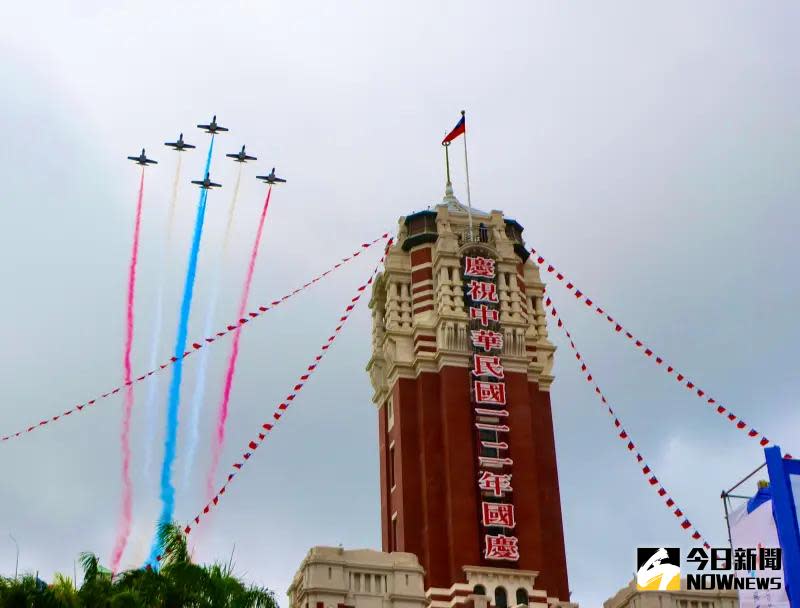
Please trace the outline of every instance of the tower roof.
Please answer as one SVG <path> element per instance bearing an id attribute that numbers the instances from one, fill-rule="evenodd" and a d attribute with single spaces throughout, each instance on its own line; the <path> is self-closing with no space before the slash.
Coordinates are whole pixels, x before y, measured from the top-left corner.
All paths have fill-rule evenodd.
<path id="1" fill-rule="evenodd" d="M 446 205 L 449 211 L 452 211 L 464 213 L 469 213 L 469 209 L 461 203 L 454 194 L 452 183 L 448 181 L 446 184 L 445 194 L 442 200 L 442 204 Z M 472 216 L 487 217 L 490 214 L 472 207 Z"/>

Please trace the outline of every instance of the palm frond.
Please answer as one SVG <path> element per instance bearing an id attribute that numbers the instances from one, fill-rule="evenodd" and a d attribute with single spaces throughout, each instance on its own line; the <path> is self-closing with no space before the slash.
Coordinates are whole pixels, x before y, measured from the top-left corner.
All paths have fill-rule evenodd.
<path id="1" fill-rule="evenodd" d="M 181 527 L 177 523 L 172 522 L 159 524 L 158 534 L 160 543 L 162 548 L 162 556 L 161 565 L 184 563 L 191 563 L 191 558 L 188 549 L 186 537 Z"/>

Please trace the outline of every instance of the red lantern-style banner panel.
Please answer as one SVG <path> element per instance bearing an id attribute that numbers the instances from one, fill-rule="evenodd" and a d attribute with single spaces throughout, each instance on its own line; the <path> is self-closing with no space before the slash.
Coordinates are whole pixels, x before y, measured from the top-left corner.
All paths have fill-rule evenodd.
<path id="1" fill-rule="evenodd" d="M 675 379 L 699 398 L 703 400 L 719 414 L 725 418 L 739 430 L 745 432 L 749 438 L 757 440 L 762 447 L 772 443 L 766 436 L 755 429 L 725 406 L 712 397 L 706 390 L 701 388 L 665 360 L 651 348 L 629 331 L 620 323 L 579 289 L 559 271 L 542 256 L 538 254 L 537 250 L 532 248 L 531 251 L 538 265 L 552 275 L 571 292 L 579 301 L 583 301 L 587 307 L 591 308 L 613 326 L 615 332 L 624 336 L 649 359 L 653 361 L 670 375 L 674 375 Z M 787 454 L 787 459 L 792 456 Z"/>
<path id="2" fill-rule="evenodd" d="M 546 296 L 544 304 L 550 315 L 555 319 L 557 326 L 563 330 L 587 381 L 594 387 L 594 391 L 612 419 L 618 438 L 625 443 L 627 450 L 635 459 L 648 483 L 665 502 L 666 506 L 679 521 L 679 524 L 683 530 L 690 534 L 691 538 L 698 541 L 702 541 L 705 547 L 710 548 L 702 536 L 685 515 L 683 511 L 669 494 L 639 451 L 630 434 L 624 427 L 600 388 L 594 379 L 585 360 L 577 348 L 570 333 L 559 316 L 550 297 Z"/>
<path id="3" fill-rule="evenodd" d="M 280 298 L 258 308 L 237 321 L 227 325 L 225 329 L 214 334 L 192 343 L 192 348 L 184 352 L 183 358 L 211 344 L 266 312 L 279 305 L 301 292 L 314 285 L 319 281 L 359 255 L 364 251 L 380 241 L 384 241 L 389 238 L 389 233 L 385 233 L 370 242 L 363 243 L 360 248 L 305 284 Z M 0 443 L 22 437 L 40 428 L 86 410 L 97 403 L 118 393 L 127 386 L 141 382 L 172 365 L 178 360 L 175 356 L 158 367 L 139 376 L 134 379 L 59 414 L 43 420 L 24 429 L 0 437 Z"/>
<path id="4" fill-rule="evenodd" d="M 187 535 L 191 533 L 194 527 L 200 524 L 204 517 L 217 507 L 221 499 L 236 476 L 252 458 L 259 447 L 282 418 L 284 414 L 314 373 L 345 325 L 355 307 L 373 281 L 385 258 L 385 253 L 373 270 L 368 280 L 357 288 L 356 293 L 345 308 L 333 332 L 327 339 L 311 363 L 300 377 L 289 393 L 281 403 L 277 405 L 271 417 L 261 425 L 256 436 L 249 441 L 239 460 L 234 462 L 225 481 L 216 494 L 203 508 L 183 530 Z M 389 239 L 386 250 L 387 252 L 394 239 Z"/>

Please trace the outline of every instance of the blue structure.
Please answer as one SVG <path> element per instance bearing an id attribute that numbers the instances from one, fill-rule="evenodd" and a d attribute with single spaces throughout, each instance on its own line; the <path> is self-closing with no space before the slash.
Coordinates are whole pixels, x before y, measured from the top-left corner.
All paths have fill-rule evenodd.
<path id="1" fill-rule="evenodd" d="M 798 523 L 797 502 L 800 498 L 793 495 L 792 478 L 800 481 L 800 460 L 784 459 L 779 446 L 764 448 L 772 498 L 773 513 L 783 557 L 784 581 L 791 608 L 800 608 L 800 527 Z"/>

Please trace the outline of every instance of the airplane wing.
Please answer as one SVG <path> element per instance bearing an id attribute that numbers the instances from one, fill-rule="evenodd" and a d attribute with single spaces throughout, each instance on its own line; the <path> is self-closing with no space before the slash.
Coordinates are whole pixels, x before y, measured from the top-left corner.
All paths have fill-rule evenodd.
<path id="1" fill-rule="evenodd" d="M 197 147 L 194 145 L 188 144 L 184 144 L 183 148 L 189 148 L 193 149 Z"/>
<path id="2" fill-rule="evenodd" d="M 127 159 L 135 161 L 138 161 L 139 160 L 138 157 L 129 157 L 131 156 L 127 157 Z"/>
<path id="3" fill-rule="evenodd" d="M 226 157 L 233 158 L 235 159 L 240 157 L 239 156 L 238 154 L 226 154 Z"/>
<path id="4" fill-rule="evenodd" d="M 149 159 L 145 159 L 145 163 L 148 164 L 158 164 L 158 161 L 153 160 Z"/>
<path id="5" fill-rule="evenodd" d="M 281 183 L 286 183 L 286 180 L 284 179 L 275 177 L 274 180 L 275 181 Z"/>
<path id="6" fill-rule="evenodd" d="M 221 187 L 221 184 L 216 183 L 212 182 L 210 182 L 209 185 L 211 187 Z"/>
<path id="7" fill-rule="evenodd" d="M 253 161 L 257 160 L 257 158 L 252 156 L 246 155 L 243 157 L 247 160 L 251 160 Z"/>

